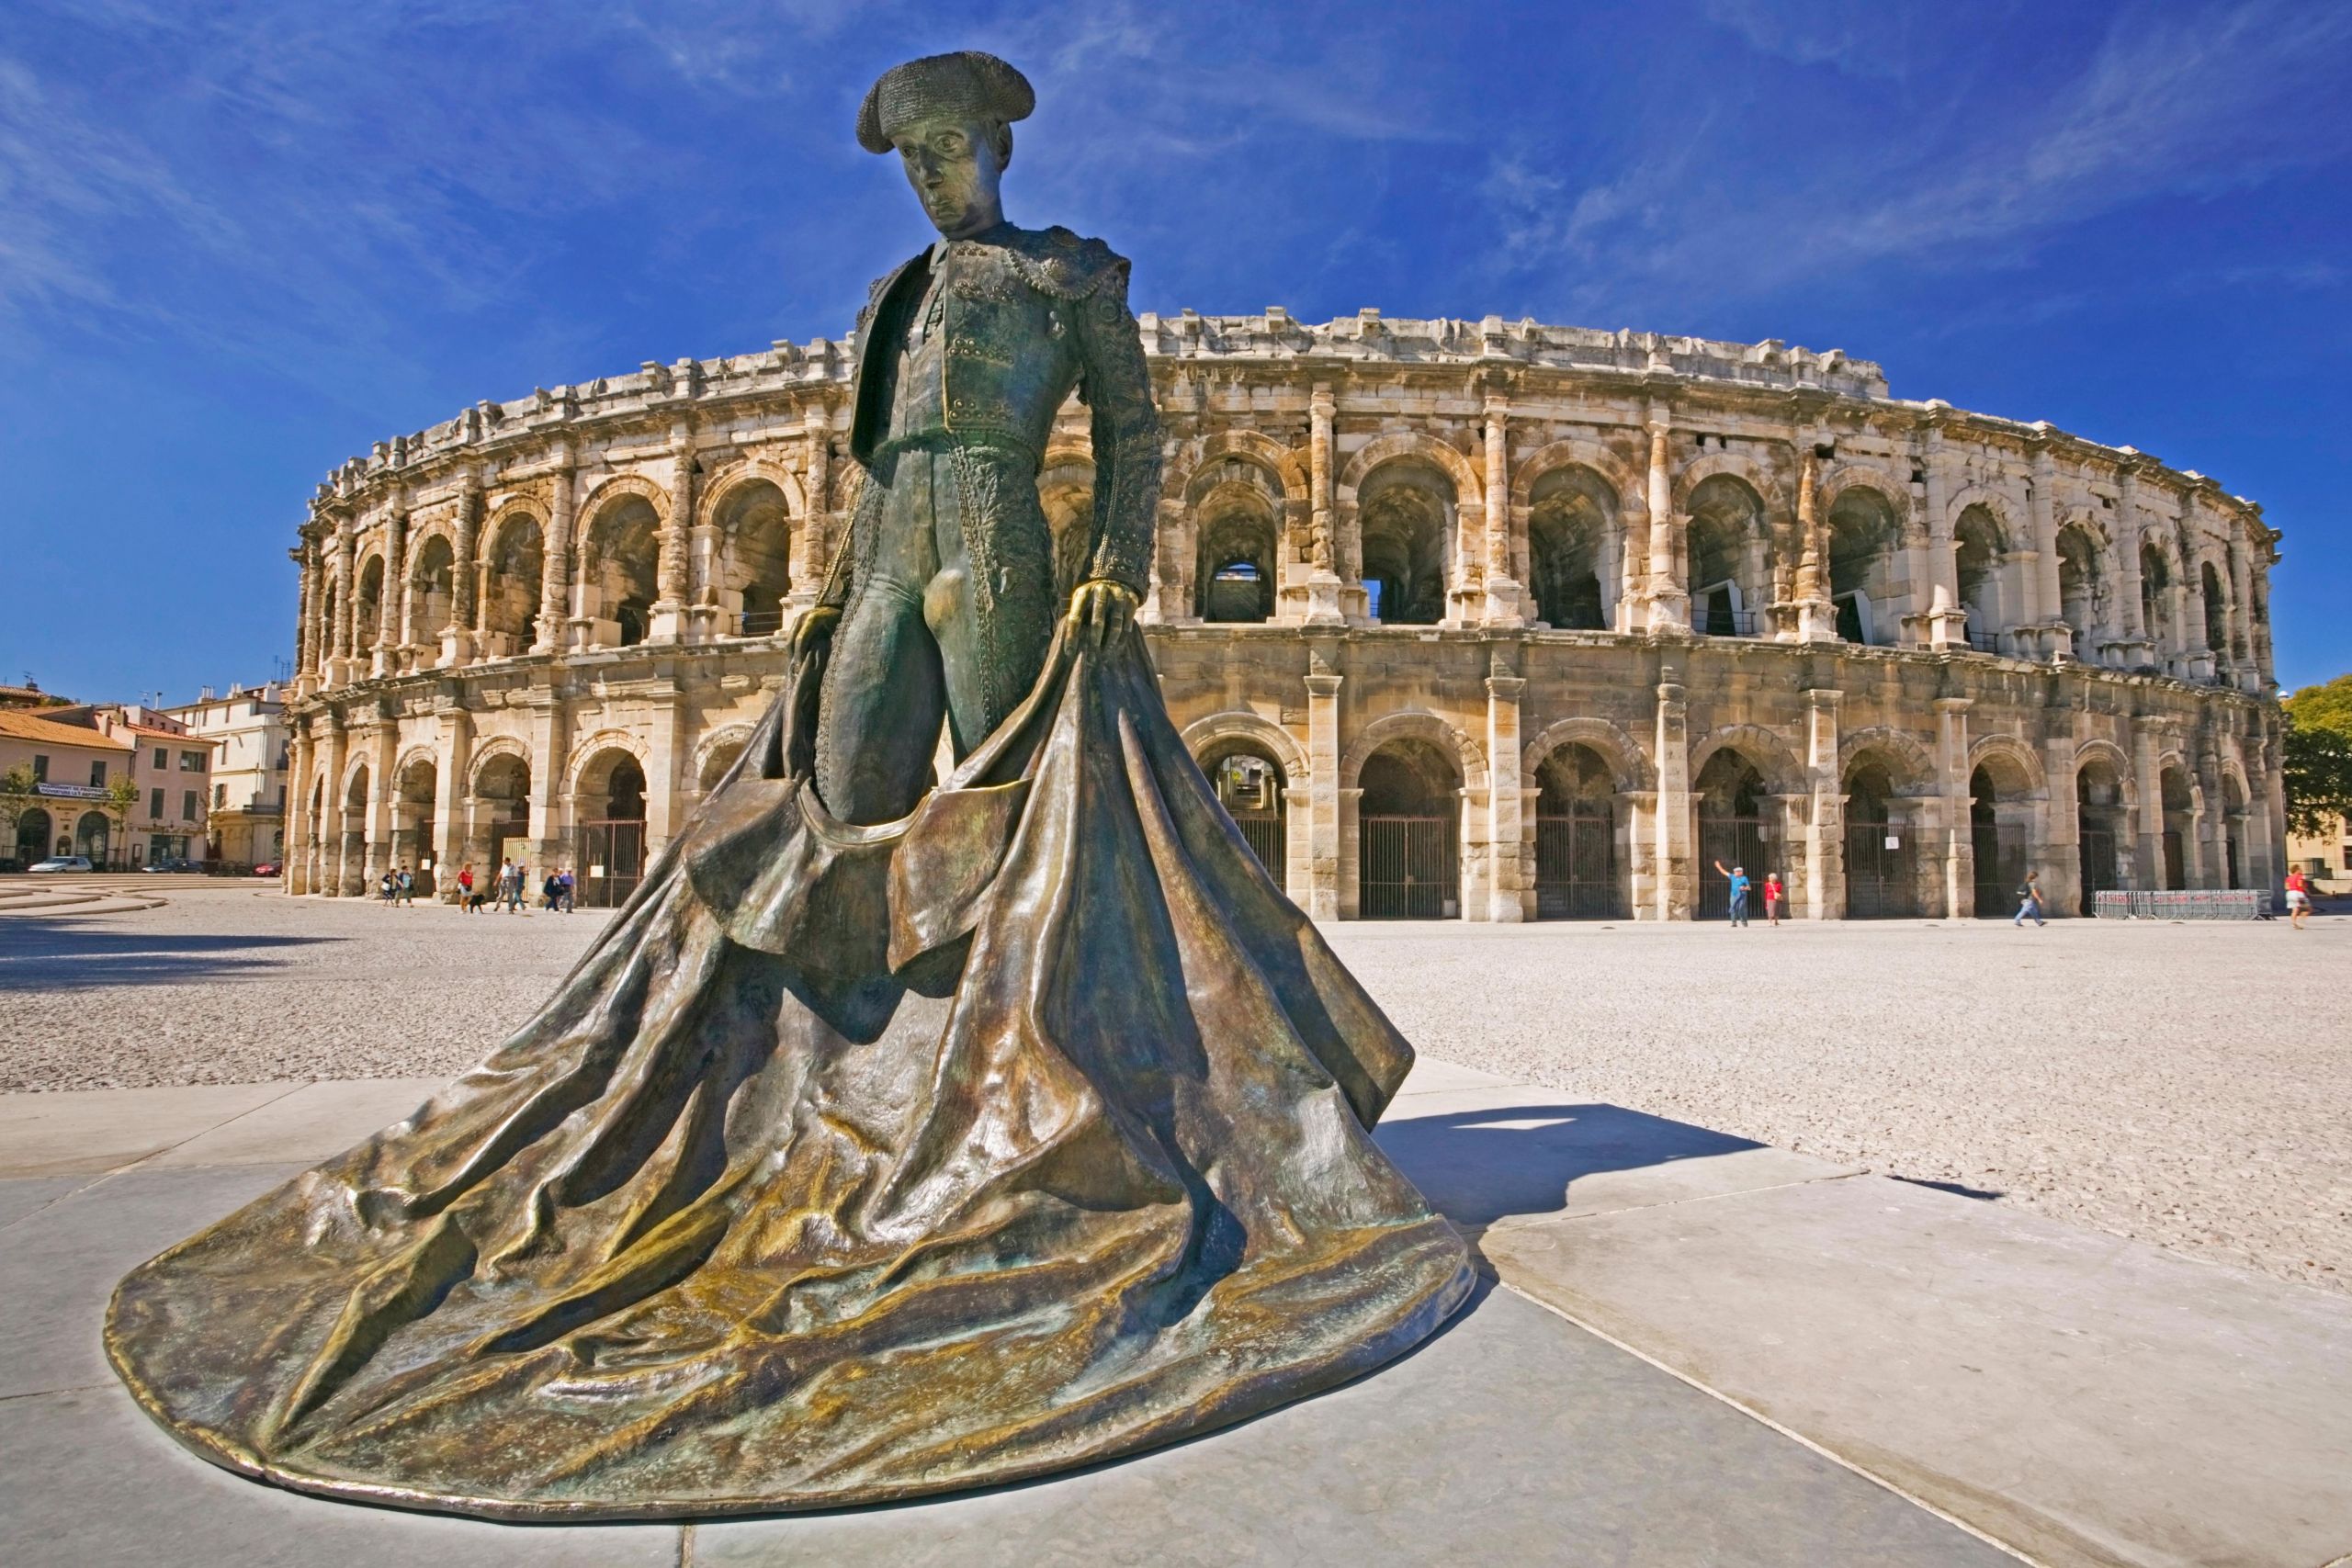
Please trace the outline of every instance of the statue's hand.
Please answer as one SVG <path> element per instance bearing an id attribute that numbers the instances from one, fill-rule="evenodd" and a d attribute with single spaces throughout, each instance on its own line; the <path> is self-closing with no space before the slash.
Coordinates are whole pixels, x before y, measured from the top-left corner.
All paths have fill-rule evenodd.
<path id="1" fill-rule="evenodd" d="M 796 626 L 792 644 L 792 660 L 797 663 L 824 648 L 829 642 L 834 629 L 841 618 L 842 611 L 836 606 L 819 604 L 807 609 Z"/>
<path id="2" fill-rule="evenodd" d="M 1090 648 L 1100 649 L 1119 640 L 1134 619 L 1139 605 L 1137 594 L 1125 584 L 1109 579 L 1093 579 L 1080 584 L 1074 592 L 1069 615 L 1072 632 Z"/>

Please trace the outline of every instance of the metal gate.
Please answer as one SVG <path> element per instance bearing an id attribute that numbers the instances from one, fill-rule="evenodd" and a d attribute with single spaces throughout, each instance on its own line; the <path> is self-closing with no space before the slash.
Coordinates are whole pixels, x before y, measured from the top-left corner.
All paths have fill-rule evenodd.
<path id="1" fill-rule="evenodd" d="M 1458 828 L 1453 817 L 1374 817 L 1360 818 L 1360 908 L 1363 918 L 1450 919 L 1459 916 Z"/>
<path id="2" fill-rule="evenodd" d="M 1229 813 L 1253 854 L 1279 887 L 1285 886 L 1286 838 L 1282 811 L 1241 811 Z"/>
<path id="3" fill-rule="evenodd" d="M 2184 838 L 2180 830 L 2167 828 L 2163 833 L 2161 842 L 2165 890 L 2179 890 L 2187 888 Z"/>
<path id="4" fill-rule="evenodd" d="M 1752 917 L 1763 915 L 1760 890 L 1766 870 L 1767 829 L 1765 819 L 1755 816 L 1724 817 L 1702 814 L 1700 819 L 1698 880 L 1698 896 L 1692 917 L 1697 919 L 1722 919 L 1729 918 L 1729 886 L 1727 876 L 1714 870 L 1718 861 L 1728 870 L 1743 869 L 1750 879 L 1751 889 L 1748 911 Z"/>
<path id="5" fill-rule="evenodd" d="M 1845 840 L 1845 868 L 1847 883 L 1847 919 L 1915 918 L 1918 912 L 1917 886 L 1913 846 L 1908 832 L 1882 824 L 1849 826 Z M 1886 847 L 1889 837 L 1896 839 L 1895 848 Z"/>
<path id="6" fill-rule="evenodd" d="M 1536 841 L 1536 914 L 1540 919 L 1601 919 L 1621 918 L 1623 912 L 1615 872 L 1613 820 L 1606 811 L 1537 816 Z"/>
<path id="7" fill-rule="evenodd" d="M 589 908 L 617 908 L 635 892 L 643 873 L 646 823 L 640 818 L 582 821 L 572 834 L 576 904 Z"/>
<path id="8" fill-rule="evenodd" d="M 2079 872 L 2082 901 L 2078 913 L 2088 916 L 2095 908 L 2097 894 L 2118 889 L 2120 885 L 2117 871 L 2115 835 L 2111 830 L 2084 827 L 2078 832 Z"/>
<path id="9" fill-rule="evenodd" d="M 2029 869 L 2028 846 L 2023 824 L 1973 823 L 1974 913 L 1980 919 L 2013 917 L 2021 901 L 2018 891 L 2022 886 Z"/>

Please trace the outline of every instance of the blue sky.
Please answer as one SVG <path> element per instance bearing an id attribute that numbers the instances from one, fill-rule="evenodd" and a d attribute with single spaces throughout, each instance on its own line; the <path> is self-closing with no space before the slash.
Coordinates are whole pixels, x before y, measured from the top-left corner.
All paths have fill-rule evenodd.
<path id="1" fill-rule="evenodd" d="M 2352 619 L 2341 612 L 2352 547 L 2352 6 L 1716 0 L 1641 6 L 1085 4 L 616 3 L 6 0 L 0 84 L 0 674 L 96 699 L 266 677 L 289 651 L 296 579 L 284 557 L 312 487 L 334 462 L 472 403 L 664 360 L 843 333 L 866 282 L 928 237 L 894 167 L 854 146 L 854 106 L 877 71 L 912 53 L 981 46 L 1021 64 L 1040 93 L 1008 178 L 1009 216 L 1100 234 L 1134 257 L 1137 309 L 1510 317 L 1835 347 L 1884 363 L 1894 389 L 2132 445 L 2256 499 L 2287 535 L 2274 602 L 2281 679 L 2291 687 L 2352 668 Z"/>

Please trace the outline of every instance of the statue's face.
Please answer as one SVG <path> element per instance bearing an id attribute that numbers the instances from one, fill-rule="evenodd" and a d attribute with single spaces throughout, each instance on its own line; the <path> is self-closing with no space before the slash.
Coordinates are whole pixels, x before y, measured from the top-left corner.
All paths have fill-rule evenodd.
<path id="1" fill-rule="evenodd" d="M 1000 182 L 1002 169 L 989 125 L 977 121 L 939 119 L 912 126 L 894 138 L 907 177 L 933 223 L 945 238 L 961 238 L 991 226 L 1001 220 Z"/>

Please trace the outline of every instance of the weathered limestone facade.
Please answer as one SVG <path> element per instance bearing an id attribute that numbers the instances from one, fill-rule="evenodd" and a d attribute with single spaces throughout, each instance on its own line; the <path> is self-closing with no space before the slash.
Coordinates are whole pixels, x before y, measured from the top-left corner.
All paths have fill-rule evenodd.
<path id="1" fill-rule="evenodd" d="M 2073 910 L 2085 886 L 2273 886 L 2285 852 L 2267 587 L 2278 536 L 2254 504 L 2134 451 L 1889 394 L 1878 367 L 1831 353 L 1517 323 L 1355 318 L 1311 327 L 1277 310 L 1257 317 L 1142 317 L 1168 439 L 1159 545 L 1145 620 L 1171 711 L 1291 897 L 1318 918 L 1409 912 L 1506 920 L 1571 915 L 1680 919 L 1721 906 L 1717 858 L 1782 874 L 1796 915 L 1968 914 L 2034 868 L 2056 908 Z M 289 889 L 352 895 L 390 863 L 628 863 L 668 840 L 731 760 L 781 678 L 789 627 L 810 601 L 852 506 L 847 344 L 822 340 L 485 403 L 338 468 L 302 526 Z M 1083 410 L 1072 405 L 1040 478 L 1069 568 L 1086 530 L 1091 479 Z"/>

